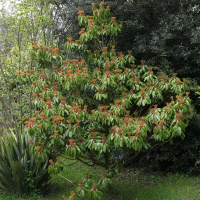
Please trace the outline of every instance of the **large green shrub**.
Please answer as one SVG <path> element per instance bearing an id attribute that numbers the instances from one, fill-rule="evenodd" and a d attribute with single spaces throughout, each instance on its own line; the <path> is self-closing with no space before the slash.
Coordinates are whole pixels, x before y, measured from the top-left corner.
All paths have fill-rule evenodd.
<path id="1" fill-rule="evenodd" d="M 26 85 L 32 84 L 31 88 L 34 98 L 33 103 L 36 108 L 35 116 L 24 122 L 27 125 L 25 131 L 31 135 L 37 136 L 42 141 L 39 145 L 35 142 L 31 142 L 31 149 L 34 155 L 38 160 L 43 161 L 47 155 L 51 155 L 50 160 L 49 172 L 54 173 L 58 173 L 62 168 L 62 164 L 58 157 L 66 150 L 66 154 L 89 165 L 99 165 L 105 168 L 98 182 L 90 182 L 90 175 L 86 174 L 86 178 L 79 183 L 79 189 L 77 193 L 72 192 L 70 198 L 75 200 L 75 195 L 86 196 L 90 196 L 94 199 L 101 194 L 101 189 L 111 183 L 110 179 L 119 169 L 118 163 L 112 160 L 112 155 L 124 148 L 125 152 L 125 163 L 131 161 L 130 154 L 131 150 L 140 151 L 145 148 L 146 150 L 155 142 L 160 144 L 171 141 L 174 137 L 184 137 L 184 133 L 186 124 L 187 114 L 191 109 L 189 94 L 187 91 L 186 79 L 180 80 L 174 72 L 173 77 L 169 77 L 161 75 L 157 77 L 154 73 L 152 67 L 146 65 L 144 61 L 138 67 L 134 63 L 135 59 L 131 54 L 130 50 L 126 56 L 120 52 L 116 53 L 114 37 L 122 30 L 122 24 L 117 22 L 116 18 L 111 15 L 109 7 L 104 8 L 103 3 L 99 3 L 99 9 L 92 3 L 93 11 L 93 16 L 84 15 L 84 11 L 80 9 L 78 19 L 80 25 L 86 28 L 81 28 L 79 41 L 68 36 L 68 41 L 65 45 L 66 49 L 79 52 L 81 56 L 85 56 L 86 60 L 69 59 L 63 60 L 64 56 L 59 54 L 59 48 L 52 49 L 34 41 L 32 56 L 41 72 L 36 71 L 32 72 L 30 70 L 18 71 L 18 81 Z"/>
<path id="2" fill-rule="evenodd" d="M 0 139 L 0 189 L 7 192 L 11 192 L 18 193 L 19 195 L 35 193 L 41 192 L 45 187 L 50 177 L 48 173 L 48 159 L 41 163 L 36 163 L 34 157 L 29 152 L 29 142 L 30 136 L 22 134 L 17 135 L 10 131 L 6 131 Z M 37 142 L 36 138 L 31 139 L 35 142 Z"/>

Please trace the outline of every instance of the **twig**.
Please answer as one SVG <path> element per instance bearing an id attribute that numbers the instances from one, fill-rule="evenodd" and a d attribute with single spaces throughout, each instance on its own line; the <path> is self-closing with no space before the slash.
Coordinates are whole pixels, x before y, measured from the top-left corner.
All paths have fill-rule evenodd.
<path id="1" fill-rule="evenodd" d="M 59 174 L 57 175 L 63 178 L 73 184 L 74 183 L 70 180 Z"/>

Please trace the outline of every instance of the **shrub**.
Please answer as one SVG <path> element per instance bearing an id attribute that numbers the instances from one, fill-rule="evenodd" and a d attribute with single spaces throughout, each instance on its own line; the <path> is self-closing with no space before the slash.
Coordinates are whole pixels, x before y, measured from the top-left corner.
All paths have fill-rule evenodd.
<path id="1" fill-rule="evenodd" d="M 109 6 L 105 8 L 101 2 L 98 10 L 93 3 L 93 16 L 85 16 L 81 9 L 78 13 L 79 24 L 86 27 L 79 32 L 80 36 L 79 40 L 74 41 L 72 37 L 68 37 L 68 41 L 65 45 L 66 49 L 77 50 L 84 57 L 85 55 L 86 60 L 69 59 L 63 60 L 64 56 L 59 55 L 59 49 L 45 47 L 41 44 L 34 43 L 33 47 L 32 57 L 37 62 L 38 68 L 42 69 L 42 74 L 35 73 L 25 72 L 18 72 L 18 80 L 25 84 L 32 83 L 31 89 L 33 92 L 33 102 L 36 107 L 36 115 L 25 122 L 26 126 L 26 131 L 31 135 L 37 136 L 40 140 L 40 144 L 35 143 L 31 143 L 31 151 L 38 160 L 43 161 L 49 155 L 54 156 L 50 159 L 49 173 L 57 173 L 63 168 L 60 160 L 59 155 L 65 151 L 67 155 L 75 158 L 89 165 L 99 165 L 106 168 L 99 180 L 98 184 L 90 180 L 90 176 L 87 172 L 85 179 L 80 182 L 78 192 L 82 197 L 86 194 L 90 195 L 94 200 L 100 193 L 101 186 L 105 187 L 112 182 L 110 179 L 119 169 L 118 162 L 111 159 L 113 154 L 123 148 L 125 152 L 123 165 L 131 160 L 130 154 L 131 150 L 140 151 L 144 148 L 147 149 L 155 142 L 163 143 L 171 141 L 175 137 L 183 137 L 187 119 L 186 113 L 191 109 L 189 95 L 186 91 L 186 80 L 180 81 L 175 72 L 171 78 L 164 75 L 155 76 L 152 67 L 145 65 L 145 61 L 141 61 L 141 65 L 136 66 L 134 63 L 135 59 L 128 50 L 128 55 L 124 55 L 120 52 L 116 55 L 114 38 L 122 28 L 122 23 L 119 24 L 110 12 Z M 75 198 L 76 194 L 72 192 L 71 198 Z"/>
<path id="2" fill-rule="evenodd" d="M 48 171 L 48 158 L 43 162 L 39 163 L 35 162 L 34 156 L 30 154 L 29 149 L 29 140 L 31 141 L 37 142 L 36 138 L 32 138 L 29 136 L 24 134 L 20 135 L 16 135 L 11 131 L 6 131 L 0 139 L 0 189 L 7 192 L 12 193 L 17 193 L 20 195 L 30 195 L 34 193 L 42 193 L 45 188 L 47 183 L 50 178 Z"/>

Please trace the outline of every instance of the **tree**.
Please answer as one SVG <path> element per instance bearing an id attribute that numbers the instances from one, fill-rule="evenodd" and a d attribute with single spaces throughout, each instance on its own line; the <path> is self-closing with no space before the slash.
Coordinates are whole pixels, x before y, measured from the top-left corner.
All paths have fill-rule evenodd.
<path id="1" fill-rule="evenodd" d="M 147 0 L 139 2 L 133 1 L 127 2 L 124 8 L 131 17 L 127 15 L 121 17 L 126 21 L 127 35 L 127 42 L 124 41 L 123 49 L 125 49 L 129 42 L 137 59 L 143 59 L 147 60 L 147 63 L 151 65 L 155 65 L 159 67 L 170 67 L 167 69 L 174 69 L 182 77 L 198 78 L 199 68 L 198 64 L 199 54 L 197 47 L 199 42 L 197 39 L 199 34 L 197 30 L 198 24 L 199 22 L 197 14 L 198 10 L 198 3 L 195 1 L 159 1 L 155 0 L 154 1 Z"/>
<path id="2" fill-rule="evenodd" d="M 84 11 L 80 9 L 78 18 L 80 26 L 85 26 L 85 28 L 81 28 L 79 40 L 68 37 L 68 41 L 65 45 L 65 49 L 77 50 L 84 59 L 68 59 L 59 54 L 59 49 L 45 47 L 41 44 L 36 43 L 31 47 L 33 48 L 32 57 L 37 63 L 38 68 L 42 69 L 42 73 L 28 71 L 24 72 L 18 71 L 18 81 L 24 84 L 32 84 L 31 89 L 33 92 L 33 103 L 36 108 L 36 115 L 25 122 L 27 133 L 35 136 L 40 139 L 40 144 L 31 142 L 31 150 L 37 160 L 43 161 L 47 156 L 50 162 L 49 173 L 58 173 L 63 167 L 59 157 L 64 151 L 70 156 L 90 166 L 99 165 L 106 168 L 98 184 L 94 182 L 90 184 L 89 177 L 87 173 L 85 181 L 79 184 L 79 195 L 89 194 L 94 198 L 100 194 L 100 185 L 105 186 L 111 183 L 110 178 L 119 170 L 119 166 L 127 163 L 132 159 L 129 155 L 132 149 L 139 152 L 144 148 L 148 149 L 154 141 L 157 145 L 169 142 L 175 137 L 183 137 L 187 118 L 186 114 L 191 110 L 190 100 L 186 91 L 186 79 L 180 80 L 175 73 L 170 77 L 163 75 L 155 76 L 152 66 L 147 66 L 143 60 L 139 66 L 134 65 L 135 59 L 129 50 L 127 56 L 120 52 L 116 55 L 114 38 L 122 29 L 122 23 L 118 23 L 115 17 L 113 17 L 108 6 L 104 8 L 103 3 L 99 3 L 99 9 L 92 3 L 93 11 L 93 15 L 84 15 Z M 114 154 L 122 150 L 124 151 L 123 163 L 116 162 L 111 158 Z M 87 189 L 89 184 L 92 189 Z M 71 198 L 75 197 L 73 192 Z"/>
<path id="3" fill-rule="evenodd" d="M 123 31 L 117 35 L 116 39 L 117 43 L 116 50 L 125 54 L 127 49 L 132 50 L 132 53 L 136 59 L 136 64 L 140 64 L 140 60 L 146 60 L 146 64 L 154 66 L 154 71 L 157 75 L 159 71 L 164 71 L 167 75 L 171 76 L 173 72 L 178 73 L 178 76 L 182 78 L 187 78 L 190 94 L 195 111 L 189 123 L 191 125 L 186 128 L 186 136 L 184 140 L 174 140 L 174 143 L 177 148 L 176 153 L 174 148 L 173 150 L 169 144 L 169 149 L 165 144 L 162 148 L 166 148 L 166 153 L 159 153 L 161 148 L 157 148 L 157 152 L 152 151 L 152 157 L 162 157 L 166 154 L 176 156 L 176 161 L 173 160 L 174 165 L 170 167 L 177 168 L 179 162 L 182 167 L 178 168 L 178 172 L 183 169 L 190 173 L 196 161 L 195 154 L 193 153 L 198 145 L 196 141 L 199 140 L 198 129 L 199 131 L 199 100 L 195 92 L 199 90 L 199 46 L 199 2 L 195 0 L 190 1 L 186 0 L 177 1 L 171 0 L 164 0 L 160 1 L 156 0 L 145 0 L 141 1 L 131 0 L 132 1 L 117 0 L 113 1 L 105 0 L 105 4 L 110 6 L 110 8 L 114 16 L 116 16 L 119 21 L 124 21 L 123 26 Z M 68 5 L 66 1 L 56 0 L 57 4 L 66 8 L 61 10 L 55 8 L 61 22 L 55 31 L 59 38 L 60 43 L 64 44 L 67 36 L 71 35 L 73 38 L 78 39 L 76 29 L 77 21 L 74 16 L 79 8 L 78 6 L 71 6 L 69 10 L 67 8 L 72 4 Z M 79 5 L 81 5 L 83 10 L 90 14 L 89 8 L 79 1 Z M 69 22 L 66 13 L 70 11 L 70 16 L 73 16 Z M 179 147 L 186 147 L 181 152 Z M 58 46 L 62 49 L 62 44 Z M 173 158 L 169 156 L 169 161 Z M 173 165 L 170 161 L 168 165 Z M 145 151 L 143 155 L 147 155 Z M 185 163 L 181 163 L 183 159 Z M 62 32 L 60 32 L 60 26 L 61 28 Z M 185 167 L 186 164 L 188 168 Z"/>
<path id="4" fill-rule="evenodd" d="M 72 0 L 63 1 L 61 0 L 58 0 L 54 1 L 50 1 L 51 8 L 54 12 L 52 21 L 54 22 L 54 26 L 53 33 L 58 39 L 58 44 L 59 48 L 62 48 L 63 44 L 67 41 L 66 39 L 69 35 L 73 37 L 78 39 L 79 35 L 78 34 L 79 29 L 78 24 L 77 13 L 80 9 L 84 9 L 87 13 L 89 15 L 93 14 L 92 13 L 90 7 L 91 7 L 91 3 L 100 3 L 100 0 L 94 0 L 96 1 L 89 0 L 85 1 L 79 0 L 74 1 Z"/>
<path id="5" fill-rule="evenodd" d="M 7 128 L 10 126 L 15 129 L 16 133 L 19 129 L 22 133 L 22 127 L 23 121 L 32 116 L 33 111 L 32 106 L 30 99 L 32 93 L 21 85 L 16 81 L 16 70 L 24 70 L 28 65 L 31 71 L 36 66 L 29 56 L 30 46 L 33 41 L 40 39 L 41 43 L 43 40 L 44 44 L 53 45 L 53 41 L 51 37 L 50 38 L 51 32 L 50 19 L 51 12 L 48 7 L 48 1 L 35 1 L 37 0 L 27 1 L 25 0 L 20 2 L 11 2 L 8 9 L 3 7 L 0 13 L 1 20 L 0 27 L 1 40 L 0 65 L 0 76 L 1 80 L 0 85 L 1 85 L 0 94 L 0 103 L 1 107 L 0 116 L 0 122 L 1 126 Z"/>
<path id="6" fill-rule="evenodd" d="M 0 36 L 1 40 L 0 53 L 0 132 L 1 136 L 0 165 L 1 171 L 0 175 L 1 189 L 6 192 L 15 192 L 18 196 L 24 195 L 28 196 L 34 194 L 44 193 L 45 190 L 50 177 L 48 170 L 49 163 L 47 158 L 41 163 L 36 162 L 34 158 L 30 153 L 29 145 L 30 145 L 29 139 L 36 142 L 37 138 L 32 137 L 23 134 L 23 121 L 32 116 L 33 112 L 31 99 L 32 94 L 28 87 L 26 87 L 17 81 L 17 71 L 22 70 L 25 74 L 29 69 L 29 72 L 37 71 L 36 66 L 30 55 L 31 45 L 33 41 L 40 39 L 40 41 L 50 45 L 54 44 L 52 37 L 49 18 L 51 13 L 47 5 L 47 1 L 40 1 L 32 0 L 30 1 L 24 0 L 19 2 L 11 1 L 7 9 L 3 9 L 3 1 L 1 1 L 0 20 Z"/>

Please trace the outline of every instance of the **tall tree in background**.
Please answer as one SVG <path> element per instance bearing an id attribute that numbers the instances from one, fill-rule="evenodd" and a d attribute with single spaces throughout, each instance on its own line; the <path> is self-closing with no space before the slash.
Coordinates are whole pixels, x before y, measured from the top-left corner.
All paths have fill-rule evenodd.
<path id="1" fill-rule="evenodd" d="M 2 4 L 2 8 L 0 12 L 0 39 L 1 43 L 0 50 L 0 87 L 1 85 L 0 94 L 0 121 L 1 127 L 6 127 L 10 126 L 15 129 L 19 127 L 22 133 L 22 123 L 27 117 L 31 117 L 32 113 L 32 108 L 31 99 L 32 93 L 24 88 L 16 80 L 16 70 L 22 70 L 28 67 L 30 70 L 35 71 L 35 65 L 33 61 L 28 57 L 30 46 L 34 40 L 38 40 L 43 42 L 47 45 L 53 45 L 52 30 L 50 18 L 52 13 L 49 8 L 49 0 L 32 0 L 30 1 L 24 0 L 20 2 L 11 2 L 8 6 L 8 2 L 3 2 L 6 4 Z"/>
<path id="2" fill-rule="evenodd" d="M 168 66 L 178 72 L 180 76 L 185 77 L 198 78 L 199 66 L 199 61 L 200 56 L 197 47 L 199 43 L 198 36 L 199 38 L 198 23 L 198 17 L 197 15 L 198 9 L 196 1 L 189 1 L 185 0 L 181 1 L 167 0 L 162 1 L 154 0 L 145 0 L 143 1 L 129 1 L 124 4 L 124 10 L 126 10 L 126 15 L 119 14 L 125 22 L 126 35 L 127 40 L 120 44 L 123 49 L 128 46 L 133 50 L 134 54 L 138 60 L 143 59 L 147 60 L 148 64 L 152 65 L 156 65 L 160 67 Z"/>

